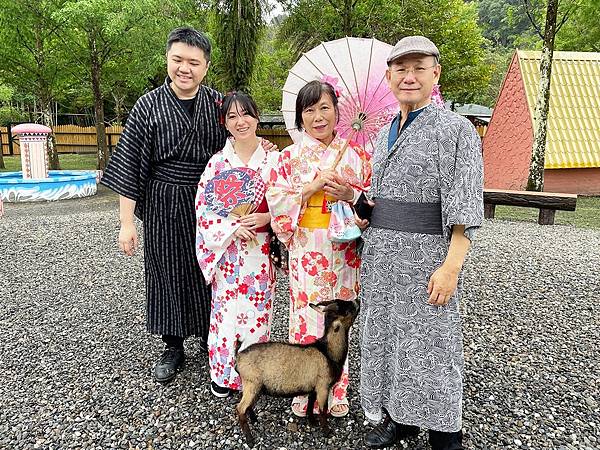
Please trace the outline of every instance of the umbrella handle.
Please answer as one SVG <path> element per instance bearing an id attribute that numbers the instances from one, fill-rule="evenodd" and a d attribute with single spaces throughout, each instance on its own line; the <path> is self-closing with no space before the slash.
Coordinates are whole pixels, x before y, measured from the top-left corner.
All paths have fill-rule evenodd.
<path id="1" fill-rule="evenodd" d="M 358 130 L 357 129 L 353 129 L 351 133 L 341 149 L 338 154 L 335 160 L 331 169 L 334 170 L 338 167 L 337 166 L 341 160 L 349 144 L 349 143 L 354 137 Z"/>

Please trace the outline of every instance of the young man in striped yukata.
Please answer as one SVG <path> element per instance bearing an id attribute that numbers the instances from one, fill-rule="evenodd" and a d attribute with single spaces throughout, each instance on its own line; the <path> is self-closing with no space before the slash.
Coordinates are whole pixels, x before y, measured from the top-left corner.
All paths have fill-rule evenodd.
<path id="1" fill-rule="evenodd" d="M 133 107 L 115 152 L 102 179 L 102 183 L 120 195 L 120 231 L 118 241 L 121 250 L 127 255 L 132 256 L 139 243 L 133 213 L 144 222 L 146 302 L 147 306 L 147 332 L 161 335 L 166 347 L 154 369 L 154 376 L 158 382 L 171 382 L 184 360 L 184 339 L 190 336 L 199 336 L 205 348 L 208 332 L 211 303 L 210 292 L 199 269 L 195 253 L 195 196 L 199 180 L 210 157 L 224 146 L 227 132 L 219 123 L 219 111 L 222 95 L 201 84 L 210 66 L 211 45 L 205 35 L 191 28 L 178 28 L 171 32 L 167 41 L 167 78 L 162 86 L 142 96 Z"/>

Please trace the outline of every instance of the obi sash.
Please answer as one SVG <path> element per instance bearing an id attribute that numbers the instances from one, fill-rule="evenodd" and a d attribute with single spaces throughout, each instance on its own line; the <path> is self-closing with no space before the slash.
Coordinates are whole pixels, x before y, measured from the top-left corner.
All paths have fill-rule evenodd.
<path id="1" fill-rule="evenodd" d="M 379 198 L 374 199 L 375 204 L 370 223 L 371 227 L 423 234 L 439 235 L 443 235 L 441 209 L 441 203 L 437 202 L 433 203 L 401 202 L 389 199 Z"/>
<path id="2" fill-rule="evenodd" d="M 334 201 L 331 197 L 326 197 L 324 191 L 319 191 L 310 197 L 307 202 L 307 206 L 299 222 L 300 227 L 312 229 L 328 229 L 331 213 L 331 205 Z"/>

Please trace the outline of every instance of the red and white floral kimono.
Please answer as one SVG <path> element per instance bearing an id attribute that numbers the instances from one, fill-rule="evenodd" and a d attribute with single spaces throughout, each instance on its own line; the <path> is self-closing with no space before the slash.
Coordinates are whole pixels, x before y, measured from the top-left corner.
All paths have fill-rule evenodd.
<path id="1" fill-rule="evenodd" d="M 272 226 L 279 239 L 289 248 L 290 315 L 289 320 L 289 341 L 295 343 L 311 343 L 323 335 L 323 317 L 307 305 L 333 299 L 353 300 L 357 297 L 359 288 L 358 269 L 361 261 L 356 252 L 356 242 L 344 243 L 332 243 L 327 236 L 327 228 L 330 214 L 322 211 L 323 192 L 315 194 L 306 204 L 302 204 L 302 192 L 305 185 L 313 181 L 319 171 L 330 169 L 346 140 L 336 137 L 328 147 L 303 132 L 300 142 L 284 149 L 281 153 L 278 165 L 277 177 L 267 193 L 267 198 L 272 217 Z M 336 170 L 355 189 L 355 199 L 370 186 L 371 168 L 369 155 L 356 144 L 350 142 Z M 347 404 L 346 393 L 348 385 L 348 365 L 346 361 L 341 379 L 330 392 L 329 407 L 340 404 Z"/>
<path id="2" fill-rule="evenodd" d="M 258 245 L 235 238 L 234 233 L 241 224 L 233 217 L 223 218 L 207 208 L 204 193 L 206 184 L 221 171 L 239 167 L 248 167 L 259 172 L 267 184 L 275 170 L 279 154 L 275 152 L 267 152 L 259 145 L 248 164 L 244 164 L 234 152 L 232 142 L 228 140 L 224 149 L 213 156 L 208 163 L 199 183 L 196 199 L 197 232 L 196 237 L 196 252 L 199 265 L 207 283 L 211 283 L 212 291 L 210 326 L 208 340 L 209 361 L 211 380 L 223 387 L 241 390 L 241 380 L 235 369 L 234 351 L 237 339 L 241 342 L 240 350 L 254 343 L 269 341 L 271 326 L 271 313 L 275 292 L 275 271 L 270 262 L 269 254 L 268 225 L 257 231 Z M 268 212 L 266 201 L 254 212 Z"/>

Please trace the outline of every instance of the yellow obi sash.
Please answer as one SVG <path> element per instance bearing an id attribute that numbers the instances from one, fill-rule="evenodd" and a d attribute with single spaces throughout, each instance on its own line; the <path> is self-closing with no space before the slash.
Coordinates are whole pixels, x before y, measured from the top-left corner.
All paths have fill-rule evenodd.
<path id="1" fill-rule="evenodd" d="M 330 197 L 326 197 L 324 191 L 319 191 L 310 197 L 307 202 L 307 206 L 299 222 L 299 226 L 311 229 L 328 229 L 331 213 L 329 208 L 323 213 L 323 206 L 325 197 L 328 203 L 332 203 L 336 200 Z"/>

